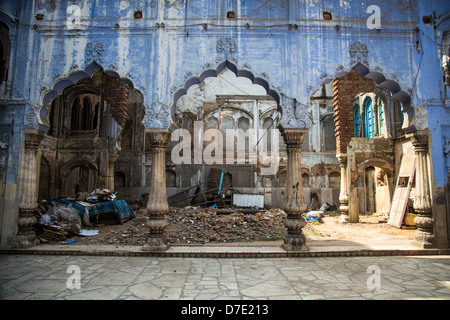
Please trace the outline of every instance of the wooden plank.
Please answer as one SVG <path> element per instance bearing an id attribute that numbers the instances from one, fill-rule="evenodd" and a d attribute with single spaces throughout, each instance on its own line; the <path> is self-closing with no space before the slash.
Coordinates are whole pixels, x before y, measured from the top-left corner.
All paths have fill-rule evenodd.
<path id="1" fill-rule="evenodd" d="M 392 225 L 396 227 L 401 228 L 409 197 L 413 180 L 415 173 L 415 155 L 405 155 L 402 160 L 397 181 L 396 186 L 394 193 L 390 212 L 388 222 L 388 224 Z"/>

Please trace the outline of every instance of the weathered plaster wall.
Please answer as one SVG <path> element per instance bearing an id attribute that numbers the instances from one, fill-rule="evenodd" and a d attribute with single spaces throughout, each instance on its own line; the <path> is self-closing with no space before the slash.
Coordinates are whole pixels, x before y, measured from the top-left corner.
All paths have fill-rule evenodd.
<path id="1" fill-rule="evenodd" d="M 343 75 L 358 63 L 367 74 L 407 104 L 403 106 L 407 127 L 415 126 L 414 107 L 427 105 L 427 110 L 448 110 L 443 102 L 436 109 L 433 101 L 443 101 L 446 93 L 442 78 L 436 34 L 448 27 L 450 4 L 447 0 L 424 1 L 420 0 L 386 0 L 377 2 L 381 13 L 381 29 L 367 29 L 368 2 L 337 0 L 322 1 L 286 0 L 282 1 L 230 0 L 215 2 L 200 0 L 152 0 L 76 1 L 79 10 L 72 14 L 71 2 L 59 0 L 45 1 L 8 0 L 0 2 L 0 19 L 10 28 L 11 54 L 8 81 L 0 89 L 1 124 L 11 125 L 14 114 L 14 134 L 8 138 L 8 154 L 2 181 L 5 185 L 2 205 L 11 208 L 12 213 L 2 213 L 2 225 L 9 230 L 2 233 L 2 245 L 15 235 L 14 226 L 16 207 L 15 187 L 19 171 L 24 128 L 38 128 L 45 131 L 48 114 L 46 105 L 65 88 L 81 78 L 89 77 L 100 68 L 110 75 L 119 77 L 142 93 L 145 109 L 143 124 L 146 128 L 170 127 L 175 102 L 191 86 L 227 67 L 237 74 L 265 87 L 265 91 L 276 99 L 283 114 L 283 127 L 309 128 L 311 122 L 308 116 L 311 94 L 334 77 Z M 428 114 L 428 122 L 431 134 L 434 176 L 439 187 L 445 185 L 447 177 L 441 177 L 446 159 L 441 151 L 445 127 L 437 123 L 437 116 Z M 433 15 L 438 22 L 437 28 L 422 21 L 424 15 Z M 333 19 L 326 22 L 321 15 L 325 11 L 331 12 Z M 234 11 L 236 18 L 227 19 L 227 11 Z M 142 19 L 133 19 L 136 11 L 142 11 Z M 36 19 L 38 14 L 44 15 L 41 20 Z M 4 225 L 6 220 L 13 224 Z"/>
<path id="2" fill-rule="evenodd" d="M 416 1 L 385 1 L 379 3 L 382 15 L 381 31 L 369 30 L 366 26 L 368 4 L 334 0 L 323 3 L 296 1 L 222 1 L 216 4 L 200 1 L 96 1 L 95 5 L 88 1 L 76 2 L 80 9 L 80 30 L 67 29 L 67 10 L 69 3 L 62 1 L 37 1 L 34 6 L 27 4 L 28 35 L 27 46 L 38 59 L 29 59 L 28 72 L 30 81 L 23 89 L 30 88 L 29 99 L 33 106 L 41 106 L 51 89 L 57 92 L 80 76 L 90 75 L 90 63 L 95 62 L 105 70 L 125 78 L 143 92 L 148 113 L 144 119 L 146 127 L 169 126 L 169 111 L 173 104 L 176 92 L 180 93 L 201 74 L 213 75 L 220 63 L 226 60 L 232 62 L 242 75 L 258 78 L 280 97 L 280 104 L 284 106 L 286 126 L 309 126 L 309 121 L 304 119 L 310 94 L 325 79 L 332 77 L 341 71 L 348 71 L 357 61 L 368 65 L 370 70 L 380 72 L 387 78 L 398 82 L 402 90 L 413 90 L 416 55 L 414 48 L 418 17 Z M 415 104 L 419 104 L 434 90 L 432 85 L 427 85 L 424 92 L 419 88 Z M 323 10 L 333 13 L 333 20 L 325 21 L 321 16 Z M 136 10 L 142 10 L 143 19 L 132 19 Z M 235 11 L 236 19 L 226 19 L 227 11 Z M 35 20 L 36 12 L 44 15 L 43 20 Z M 298 108 L 292 110 L 295 103 L 289 98 L 296 99 Z M 348 52 L 356 42 L 356 51 Z M 423 60 L 422 67 L 431 62 Z"/>

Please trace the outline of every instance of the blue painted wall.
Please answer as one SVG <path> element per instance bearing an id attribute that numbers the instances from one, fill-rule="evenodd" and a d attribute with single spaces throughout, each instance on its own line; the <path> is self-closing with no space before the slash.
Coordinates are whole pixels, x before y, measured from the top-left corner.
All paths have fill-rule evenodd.
<path id="1" fill-rule="evenodd" d="M 47 111 L 44 106 L 57 94 L 80 78 L 89 76 L 100 67 L 107 72 L 125 79 L 143 94 L 146 113 L 143 123 L 147 128 L 170 126 L 175 101 L 192 85 L 209 76 L 213 76 L 225 66 L 265 87 L 268 93 L 276 98 L 282 112 L 282 125 L 286 127 L 308 127 L 310 122 L 308 115 L 309 96 L 323 83 L 350 70 L 359 63 L 367 76 L 374 76 L 411 107 L 405 105 L 406 125 L 412 127 L 429 127 L 437 122 L 418 123 L 414 116 L 414 107 L 440 101 L 444 111 L 444 91 L 435 26 L 421 22 L 424 15 L 433 15 L 438 19 L 450 11 L 449 1 L 389 0 L 370 2 L 335 0 L 240 0 L 213 1 L 199 0 L 152 0 L 76 1 L 75 13 L 70 1 L 45 1 L 7 0 L 0 3 L 0 19 L 10 25 L 13 42 L 10 67 L 9 90 L 3 90 L 0 98 L 2 123 L 8 123 L 14 109 L 18 132 L 28 127 L 45 129 Z M 380 30 L 367 28 L 367 19 L 373 14 L 366 9 L 373 4 L 379 5 L 381 16 Z M 440 173 L 444 169 L 442 154 L 441 160 L 433 163 Z M 332 13 L 332 20 L 323 20 L 323 11 Z M 132 17 L 137 10 L 142 12 L 142 19 Z M 227 18 L 228 11 L 234 11 L 236 18 Z M 43 20 L 36 20 L 37 14 L 43 14 Z M 432 157 L 440 157 L 436 150 Z M 20 150 L 14 155 L 20 158 Z"/>

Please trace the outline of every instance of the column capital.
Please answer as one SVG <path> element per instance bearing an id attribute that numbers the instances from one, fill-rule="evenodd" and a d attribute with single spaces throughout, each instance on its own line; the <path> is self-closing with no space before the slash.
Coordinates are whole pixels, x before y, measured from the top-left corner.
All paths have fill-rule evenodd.
<path id="1" fill-rule="evenodd" d="M 284 128 L 286 129 L 281 129 L 281 133 L 284 139 L 284 141 L 288 148 L 291 147 L 296 147 L 298 146 L 300 148 L 303 141 L 304 137 L 307 132 L 307 129 L 306 129 Z"/>
<path id="2" fill-rule="evenodd" d="M 161 147 L 159 146 L 165 147 L 169 140 L 171 133 L 169 129 L 163 129 L 155 128 L 153 129 L 145 129 L 145 135 L 146 139 L 149 139 L 150 144 L 151 142 L 152 147 Z"/>
<path id="3" fill-rule="evenodd" d="M 336 156 L 341 166 L 347 164 L 347 161 L 348 157 L 346 153 L 339 153 L 341 154 L 337 154 Z"/>
<path id="4" fill-rule="evenodd" d="M 37 150 L 40 144 L 44 137 L 44 132 L 34 129 L 26 129 L 24 133 L 24 142 L 25 150 L 31 150 L 37 152 Z"/>
<path id="5" fill-rule="evenodd" d="M 415 151 L 418 152 L 422 152 L 427 151 L 428 145 L 428 136 L 426 133 L 422 133 L 416 132 L 409 135 L 410 139 Z"/>

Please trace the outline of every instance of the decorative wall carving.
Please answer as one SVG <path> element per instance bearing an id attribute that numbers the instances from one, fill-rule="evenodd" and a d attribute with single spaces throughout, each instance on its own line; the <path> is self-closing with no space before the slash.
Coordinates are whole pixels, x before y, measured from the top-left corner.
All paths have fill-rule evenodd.
<path id="1" fill-rule="evenodd" d="M 282 105 L 282 114 L 281 125 L 285 128 L 298 128 L 303 129 L 309 127 L 311 123 L 309 112 L 309 108 L 297 102 L 298 101 L 293 101 L 293 102 Z"/>
<path id="2" fill-rule="evenodd" d="M 349 64 L 353 66 L 359 62 L 363 64 L 368 66 L 369 64 L 367 60 L 367 57 L 369 52 L 366 45 L 358 41 L 355 41 L 350 45 L 349 52 L 351 60 Z"/>
<path id="3" fill-rule="evenodd" d="M 170 107 L 167 105 L 157 100 L 148 106 L 146 106 L 145 116 L 143 122 L 142 122 L 145 128 L 168 128 L 172 124 L 172 120 L 170 114 Z"/>
<path id="4" fill-rule="evenodd" d="M 33 128 L 37 127 L 38 123 L 39 115 L 39 107 L 31 105 L 28 105 L 26 109 L 25 118 L 25 126 L 28 128 Z"/>
<path id="5" fill-rule="evenodd" d="M 227 58 L 232 55 L 236 52 L 236 44 L 234 40 L 230 38 L 222 38 L 217 41 L 217 43 L 216 48 L 217 52 L 221 53 L 223 52 L 224 53 L 226 58 Z"/>
<path id="6" fill-rule="evenodd" d="M 89 42 L 86 46 L 85 52 L 87 57 L 85 62 L 89 63 L 94 61 L 98 62 L 103 63 L 101 56 L 102 55 L 104 51 L 104 47 L 102 42 L 98 41 L 92 41 L 94 42 Z"/>

